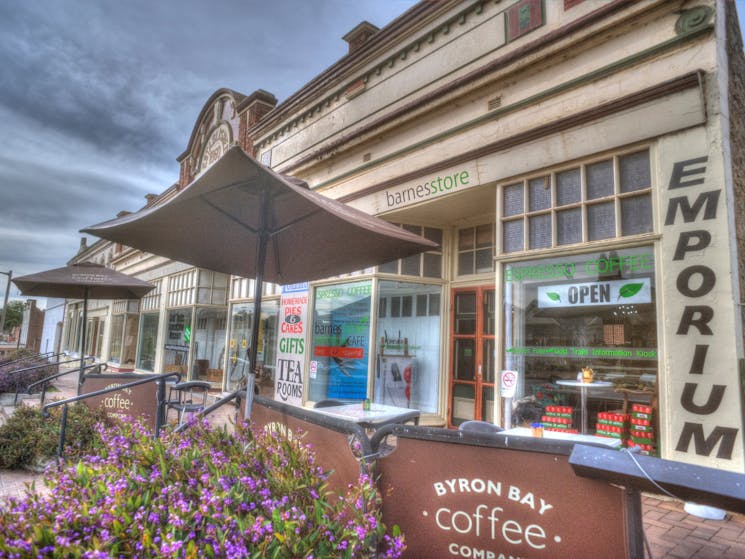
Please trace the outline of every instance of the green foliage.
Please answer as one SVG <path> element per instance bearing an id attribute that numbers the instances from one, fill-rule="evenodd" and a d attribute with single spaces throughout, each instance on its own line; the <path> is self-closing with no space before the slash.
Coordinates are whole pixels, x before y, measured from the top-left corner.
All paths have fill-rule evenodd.
<path id="1" fill-rule="evenodd" d="M 0 502 L 0 556 L 65 558 L 69 557 L 180 558 L 212 557 L 229 558 L 332 558 L 347 559 L 398 558 L 403 550 L 403 537 L 395 530 L 389 534 L 381 521 L 380 496 L 372 480 L 364 475 L 342 495 L 327 493 L 326 475 L 316 463 L 312 449 L 297 439 L 238 426 L 234 434 L 199 423 L 182 433 L 170 433 L 155 439 L 143 425 L 131 421 L 116 429 L 101 431 L 102 443 L 96 453 L 61 471 L 47 471 L 48 494 L 29 492 L 25 498 Z"/>
<path id="2" fill-rule="evenodd" d="M 49 416 L 44 418 L 39 409 L 21 405 L 0 428 L 0 469 L 17 469 L 49 460 L 57 454 L 61 421 L 61 408 L 53 408 Z M 72 457 L 87 454 L 101 441 L 96 430 L 96 425 L 103 421 L 111 424 L 112 420 L 108 419 L 102 409 L 90 409 L 82 403 L 68 407 L 65 456 Z"/>
<path id="3" fill-rule="evenodd" d="M 4 331 L 11 331 L 22 323 L 24 310 L 24 301 L 9 301 L 7 306 L 4 327 Z"/>

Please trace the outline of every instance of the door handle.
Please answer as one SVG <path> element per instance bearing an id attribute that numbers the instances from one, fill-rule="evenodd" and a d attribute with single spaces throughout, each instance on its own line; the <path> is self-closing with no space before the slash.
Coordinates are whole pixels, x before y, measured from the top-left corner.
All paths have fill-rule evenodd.
<path id="1" fill-rule="evenodd" d="M 482 378 L 482 366 L 480 363 L 478 366 L 478 379 L 481 380 Z"/>

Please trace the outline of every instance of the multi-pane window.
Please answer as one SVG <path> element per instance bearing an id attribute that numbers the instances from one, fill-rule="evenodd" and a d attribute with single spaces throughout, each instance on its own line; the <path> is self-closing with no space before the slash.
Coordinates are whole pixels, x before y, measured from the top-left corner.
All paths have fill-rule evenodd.
<path id="1" fill-rule="evenodd" d="M 494 225 L 490 223 L 468 228 L 459 229 L 458 233 L 457 264 L 457 275 L 468 275 L 494 271 L 495 237 Z"/>
<path id="2" fill-rule="evenodd" d="M 542 249 L 645 233 L 653 231 L 650 162 L 648 149 L 619 155 L 575 167 L 528 178 L 502 187 L 500 220 L 502 253 Z"/>
<path id="3" fill-rule="evenodd" d="M 442 278 L 442 252 L 440 248 L 426 252 L 390 262 L 379 266 L 378 271 L 382 273 L 387 273 L 421 277 Z M 412 225 L 402 225 L 402 228 L 413 233 L 424 237 L 436 243 L 441 247 L 443 240 L 442 229 Z"/>

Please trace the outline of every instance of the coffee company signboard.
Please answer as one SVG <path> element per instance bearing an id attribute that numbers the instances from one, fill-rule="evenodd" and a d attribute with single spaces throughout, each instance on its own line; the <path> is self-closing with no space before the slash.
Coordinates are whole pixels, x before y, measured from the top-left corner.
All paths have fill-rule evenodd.
<path id="1" fill-rule="evenodd" d="M 562 557 L 602 557 L 606 559 L 621 559 L 635 556 L 629 534 L 635 532 L 633 525 L 637 520 L 622 488 L 612 486 L 605 482 L 577 477 L 569 464 L 567 455 L 548 451 L 549 439 L 523 439 L 523 449 L 473 445 L 455 440 L 458 432 L 451 432 L 436 440 L 398 435 L 396 451 L 381 460 L 381 490 L 383 494 L 383 519 L 386 525 L 399 525 L 406 538 L 407 550 L 403 557 L 437 557 L 499 559 L 544 559 Z"/>
<path id="2" fill-rule="evenodd" d="M 84 399 L 83 402 L 91 408 L 103 408 L 107 414 L 113 418 L 126 421 L 130 418 L 141 418 L 149 425 L 155 427 L 158 407 L 157 400 L 158 385 L 155 381 L 117 390 L 105 394 Z M 128 383 L 146 378 L 154 375 L 125 374 L 96 374 L 86 375 L 81 390 L 81 394 L 86 394 L 106 389 L 115 388 Z"/>

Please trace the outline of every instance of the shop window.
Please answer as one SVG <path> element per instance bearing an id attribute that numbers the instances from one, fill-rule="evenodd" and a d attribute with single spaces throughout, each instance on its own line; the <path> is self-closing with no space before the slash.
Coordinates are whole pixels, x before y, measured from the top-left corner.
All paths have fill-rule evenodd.
<path id="1" fill-rule="evenodd" d="M 151 282 L 155 287 L 142 298 L 140 307 L 143 312 L 150 311 L 156 311 L 160 308 L 161 296 L 161 290 L 162 280 Z"/>
<path id="2" fill-rule="evenodd" d="M 376 373 L 374 379 L 374 401 L 397 406 L 415 408 L 427 413 L 437 413 L 439 394 L 440 318 L 439 311 L 441 292 L 441 286 L 403 282 L 379 281 L 379 301 L 398 299 L 402 301 L 402 312 L 400 317 L 377 316 L 377 340 Z M 407 312 L 413 305 L 412 312 Z"/>
<path id="3" fill-rule="evenodd" d="M 371 302 L 372 281 L 354 282 L 320 286 L 315 288 L 309 380 L 309 397 L 312 402 L 330 398 L 339 399 L 359 400 L 367 398 Z"/>
<path id="4" fill-rule="evenodd" d="M 139 316 L 136 314 L 120 314 L 112 316 L 112 329 L 109 350 L 109 361 L 124 367 L 129 367 L 134 368 L 135 364 L 138 323 Z"/>
<path id="5" fill-rule="evenodd" d="M 493 224 L 484 224 L 475 227 L 463 228 L 458 231 L 458 253 L 457 257 L 458 267 L 458 275 L 468 275 L 494 271 L 494 259 L 495 237 Z"/>
<path id="6" fill-rule="evenodd" d="M 249 369 L 250 344 L 252 339 L 254 308 L 253 302 L 235 303 L 231 308 L 230 317 L 230 326 L 227 351 L 227 384 L 228 390 L 235 390 L 245 382 Z M 257 364 L 260 374 L 255 378 L 261 395 L 274 399 L 274 391 L 278 317 L 279 313 L 279 299 L 266 299 L 262 301 L 257 350 Z M 218 355 L 217 359 L 222 367 L 222 357 Z"/>
<path id="7" fill-rule="evenodd" d="M 190 378 L 218 383 L 223 381 L 223 365 L 225 348 L 227 313 L 226 309 L 220 308 L 197 308 L 195 316 L 195 327 L 193 331 L 193 370 Z"/>
<path id="8" fill-rule="evenodd" d="M 438 278 L 442 278 L 442 252 L 440 247 L 438 249 L 383 264 L 378 267 L 378 272 L 384 273 L 422 277 Z M 443 240 L 442 230 L 434 228 L 411 225 L 401 225 L 401 227 L 413 233 L 424 237 L 436 243 L 441 247 Z"/>
<path id="9" fill-rule="evenodd" d="M 88 320 L 87 329 L 87 337 L 85 354 L 99 358 L 102 356 L 103 334 L 105 322 L 98 318 L 93 318 Z"/>
<path id="10" fill-rule="evenodd" d="M 185 376 L 188 374 L 188 357 L 191 339 L 191 322 L 192 314 L 191 309 L 173 309 L 168 311 L 167 316 L 167 329 L 164 347 L 164 372 L 178 372 Z"/>
<path id="11" fill-rule="evenodd" d="M 155 362 L 159 320 L 159 313 L 143 313 L 140 320 L 139 351 L 137 362 L 137 369 L 153 372 L 155 369 Z"/>
<path id="12" fill-rule="evenodd" d="M 168 277 L 168 290 L 167 307 L 194 305 L 195 286 L 198 269 L 192 269 L 185 272 Z"/>
<path id="13" fill-rule="evenodd" d="M 527 250 L 536 250 L 653 232 L 649 151 L 645 149 L 592 162 L 572 168 L 544 174 L 502 187 L 500 220 L 501 252 L 505 254 Z M 459 267 L 468 263 L 459 259 Z"/>
<path id="14" fill-rule="evenodd" d="M 227 296 L 228 276 L 225 274 L 204 270 L 200 270 L 197 291 L 197 304 L 212 305 L 225 305 L 227 301 Z"/>
<path id="15" fill-rule="evenodd" d="M 613 387 L 589 391 L 591 412 L 622 409 L 624 400 L 623 391 L 628 389 L 643 402 L 649 402 L 655 390 L 658 365 L 657 354 L 655 266 L 652 246 L 638 248 L 526 261 L 504 266 L 504 367 L 519 372 L 518 398 L 534 396 L 540 405 L 571 404 L 577 393 L 557 385 L 556 380 L 575 380 L 582 369 L 589 366 L 594 372 L 594 379 L 612 382 Z"/>

